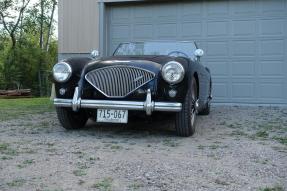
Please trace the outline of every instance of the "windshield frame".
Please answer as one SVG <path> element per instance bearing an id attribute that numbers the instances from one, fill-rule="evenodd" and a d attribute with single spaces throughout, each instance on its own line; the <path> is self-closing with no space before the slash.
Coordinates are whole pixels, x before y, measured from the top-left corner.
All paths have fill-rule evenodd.
<path id="1" fill-rule="evenodd" d="M 147 43 L 193 43 L 195 47 L 195 49 L 198 49 L 197 43 L 194 41 L 172 41 L 165 40 L 161 41 L 138 41 L 124 42 L 120 43 L 115 50 L 112 55 L 113 56 L 127 56 L 125 57 L 132 56 L 152 56 L 155 54 L 148 54 L 144 55 L 146 54 L 140 55 L 116 55 L 116 54 L 121 47 L 122 45 L 127 44 L 135 44 L 139 43 L 137 44 L 144 43 L 142 44 Z M 159 56 L 169 56 L 166 54 L 158 54 L 160 55 L 156 55 Z M 193 58 L 189 56 L 188 58 L 190 59 L 194 59 Z"/>

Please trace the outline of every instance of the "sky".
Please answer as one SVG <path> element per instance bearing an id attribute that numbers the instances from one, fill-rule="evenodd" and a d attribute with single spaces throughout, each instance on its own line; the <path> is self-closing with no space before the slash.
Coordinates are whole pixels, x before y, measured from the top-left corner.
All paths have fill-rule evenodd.
<path id="1" fill-rule="evenodd" d="M 55 32 L 54 33 L 57 38 L 58 36 L 58 9 L 57 7 L 54 15 L 54 18 L 57 23 L 56 24 Z M 38 1 L 39 3 L 39 0 L 30 0 L 30 2 L 28 6 L 30 7 L 34 6 Z M 1 24 L 0 22 L 0 26 L 1 28 Z"/>
<path id="2" fill-rule="evenodd" d="M 54 18 L 57 23 L 56 22 L 56 26 L 55 33 L 56 37 L 58 37 L 58 8 L 57 6 L 55 13 Z M 39 0 L 31 0 L 30 2 L 30 6 L 32 6 L 36 3 L 40 1 Z"/>

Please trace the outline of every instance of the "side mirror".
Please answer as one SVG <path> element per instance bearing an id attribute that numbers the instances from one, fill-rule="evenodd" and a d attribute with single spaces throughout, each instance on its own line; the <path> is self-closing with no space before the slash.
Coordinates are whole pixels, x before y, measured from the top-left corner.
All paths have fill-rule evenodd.
<path id="1" fill-rule="evenodd" d="M 204 51 L 201 49 L 196 49 L 194 53 L 195 56 L 198 57 L 202 57 L 204 55 Z"/>
<path id="2" fill-rule="evenodd" d="M 90 55 L 91 57 L 95 59 L 99 57 L 100 55 L 99 51 L 97 50 L 93 50 Z"/>

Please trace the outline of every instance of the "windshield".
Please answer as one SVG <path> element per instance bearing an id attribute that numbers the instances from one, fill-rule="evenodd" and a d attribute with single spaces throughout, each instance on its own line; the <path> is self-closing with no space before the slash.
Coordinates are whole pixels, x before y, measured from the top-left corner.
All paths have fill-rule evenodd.
<path id="1" fill-rule="evenodd" d="M 131 56 L 152 55 L 167 55 L 176 57 L 180 56 L 185 57 L 194 58 L 194 52 L 196 49 L 195 43 L 193 42 L 137 42 L 133 43 L 123 43 L 119 45 L 114 54 L 114 56 Z"/>

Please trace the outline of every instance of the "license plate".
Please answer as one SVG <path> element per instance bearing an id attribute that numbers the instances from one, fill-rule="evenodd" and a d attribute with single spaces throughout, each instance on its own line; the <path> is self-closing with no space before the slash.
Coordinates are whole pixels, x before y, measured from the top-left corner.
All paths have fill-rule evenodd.
<path id="1" fill-rule="evenodd" d="M 122 110 L 104 109 L 98 109 L 97 112 L 97 122 L 110 123 L 128 123 L 128 110 Z"/>

